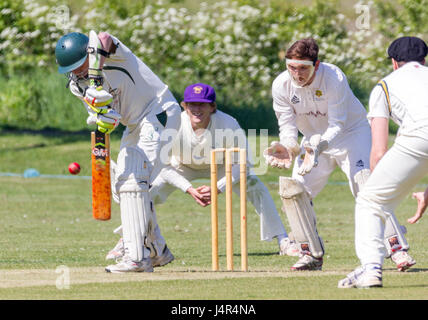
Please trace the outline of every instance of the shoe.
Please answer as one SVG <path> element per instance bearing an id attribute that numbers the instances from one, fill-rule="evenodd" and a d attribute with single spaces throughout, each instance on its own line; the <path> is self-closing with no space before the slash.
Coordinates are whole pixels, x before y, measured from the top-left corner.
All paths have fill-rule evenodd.
<path id="1" fill-rule="evenodd" d="M 316 270 L 321 270 L 322 268 L 323 262 L 323 258 L 316 258 L 311 255 L 310 252 L 302 252 L 301 251 L 299 260 L 291 267 L 292 272 L 293 271 Z"/>
<path id="2" fill-rule="evenodd" d="M 408 269 L 417 263 L 416 262 L 407 252 L 408 251 L 402 250 L 394 252 L 391 256 L 391 260 L 396 264 L 398 270 L 402 272 L 406 271 Z"/>
<path id="3" fill-rule="evenodd" d="M 338 288 L 351 288 L 355 287 L 355 284 L 357 280 L 361 275 L 364 271 L 364 267 L 360 266 L 346 276 L 347 277 L 343 279 L 338 282 Z"/>
<path id="4" fill-rule="evenodd" d="M 112 250 L 110 250 L 106 256 L 106 260 L 117 260 L 121 258 L 125 255 L 125 250 L 123 242 L 123 238 L 120 238 L 118 242 Z"/>
<path id="5" fill-rule="evenodd" d="M 291 241 L 288 237 L 283 239 L 282 239 L 280 243 L 280 249 L 279 254 L 282 255 L 295 256 L 299 256 L 300 252 L 300 250 L 298 246 L 295 241 Z"/>
<path id="6" fill-rule="evenodd" d="M 136 262 L 136 261 L 131 260 L 128 256 L 124 256 L 118 263 L 114 265 L 110 265 L 105 268 L 105 271 L 111 273 L 116 273 L 139 272 L 153 272 L 153 270 L 152 263 L 150 258 L 146 258 L 141 261 Z"/>
<path id="7" fill-rule="evenodd" d="M 343 279 L 338 282 L 338 288 L 365 288 L 378 287 L 382 287 L 382 269 L 379 267 L 375 267 L 370 269 L 366 269 L 362 266 L 357 268 L 352 272 L 348 274 L 346 278 Z"/>
<path id="8" fill-rule="evenodd" d="M 173 261 L 174 260 L 174 256 L 173 255 L 166 245 L 165 245 L 164 249 L 161 255 L 159 256 L 160 255 L 151 258 L 151 262 L 153 267 L 160 267 L 165 265 Z"/>

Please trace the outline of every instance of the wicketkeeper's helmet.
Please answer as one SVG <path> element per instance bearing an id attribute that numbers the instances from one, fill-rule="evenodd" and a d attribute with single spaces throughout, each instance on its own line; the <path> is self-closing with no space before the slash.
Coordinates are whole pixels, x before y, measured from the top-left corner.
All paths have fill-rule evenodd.
<path id="1" fill-rule="evenodd" d="M 85 61 L 88 55 L 87 51 L 87 47 L 89 42 L 89 37 L 81 33 L 73 32 L 63 36 L 58 40 L 55 51 L 56 60 L 59 65 L 58 70 L 59 73 L 65 73 L 70 72 L 81 66 Z"/>

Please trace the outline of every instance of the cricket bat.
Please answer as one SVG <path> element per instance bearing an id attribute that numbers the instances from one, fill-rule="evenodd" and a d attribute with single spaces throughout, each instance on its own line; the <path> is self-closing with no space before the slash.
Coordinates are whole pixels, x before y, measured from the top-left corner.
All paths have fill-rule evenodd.
<path id="1" fill-rule="evenodd" d="M 111 217 L 111 195 L 110 160 L 110 139 L 109 134 L 103 133 L 97 130 L 91 133 L 91 147 L 92 153 L 91 157 L 92 167 L 92 204 L 93 218 L 99 220 L 109 220 Z M 89 69 L 88 73 L 91 85 L 96 86 L 100 85 L 101 74 L 100 59 L 97 50 L 102 48 L 101 43 L 95 31 L 91 30 L 89 34 L 89 42 L 88 46 L 89 58 Z"/>
<path id="2" fill-rule="evenodd" d="M 92 198 L 93 218 L 99 220 L 109 220 L 111 217 L 111 192 L 110 169 L 110 136 L 97 130 L 91 133 L 91 137 L 92 153 L 91 157 L 92 169 Z"/>

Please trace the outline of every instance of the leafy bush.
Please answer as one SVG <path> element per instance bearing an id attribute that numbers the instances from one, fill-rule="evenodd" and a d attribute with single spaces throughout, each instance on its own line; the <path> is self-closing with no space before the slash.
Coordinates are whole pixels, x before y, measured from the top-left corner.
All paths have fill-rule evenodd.
<path id="1" fill-rule="evenodd" d="M 8 78 L 0 77 L 0 85 L 2 89 L 0 92 L 0 125 L 24 129 L 36 129 L 55 128 L 68 131 L 75 131 L 87 129 L 86 121 L 87 113 L 81 102 L 73 96 L 65 86 L 67 82 L 66 78 L 55 73 L 46 73 L 41 70 L 34 70 L 24 75 L 15 75 Z"/>
<path id="2" fill-rule="evenodd" d="M 0 63 L 1 81 L 5 90 L 1 91 L 0 123 L 35 127 L 53 126 L 81 128 L 82 113 L 67 118 L 62 110 L 71 110 L 76 101 L 59 83 L 61 78 L 56 72 L 54 49 L 58 38 L 69 31 L 78 31 L 86 33 L 91 29 L 109 32 L 117 37 L 131 49 L 166 82 L 180 101 L 184 87 L 193 82 L 205 82 L 214 86 L 218 94 L 219 105 L 237 115 L 246 114 L 248 121 L 240 121 L 243 128 L 276 128 L 276 118 L 272 117 L 271 84 L 274 78 L 285 69 L 283 59 L 286 48 L 296 39 L 313 36 L 320 44 L 320 59 L 337 65 L 345 72 L 356 95 L 366 106 L 370 90 L 378 80 L 391 71 L 389 63 L 385 58 L 385 50 L 391 38 L 410 32 L 420 35 L 427 35 L 425 20 L 428 15 L 428 0 L 398 0 L 398 9 L 395 3 L 380 0 L 368 1 L 372 16 L 370 30 L 355 29 L 355 15 L 346 16 L 338 11 L 338 1 L 314 0 L 311 6 L 295 6 L 282 0 L 261 1 L 249 0 L 230 0 L 202 2 L 196 10 L 181 7 L 179 0 L 165 2 L 151 1 L 77 0 L 69 5 L 60 5 L 57 1 L 1 0 L 0 5 Z M 61 106 L 49 103 L 50 95 L 63 102 Z"/>
<path id="3" fill-rule="evenodd" d="M 66 25 L 60 23 L 59 18 L 60 10 L 67 9 L 67 6 L 59 6 L 56 2 L 51 0 L 47 1 L 42 5 L 36 1 L 28 0 L 0 0 L 0 7 L 1 16 L 0 21 L 0 71 L 4 74 L 9 74 L 21 71 L 26 71 L 37 68 L 45 68 L 54 64 L 55 60 L 53 53 L 58 39 L 64 32 L 63 27 Z M 74 29 L 78 17 L 74 16 L 69 19 L 67 26 Z"/>

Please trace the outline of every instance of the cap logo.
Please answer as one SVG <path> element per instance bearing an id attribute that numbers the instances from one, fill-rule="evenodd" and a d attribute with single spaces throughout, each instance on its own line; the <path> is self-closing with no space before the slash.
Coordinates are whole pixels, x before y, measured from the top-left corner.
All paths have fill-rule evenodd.
<path id="1" fill-rule="evenodd" d="M 200 94 L 202 92 L 203 88 L 201 86 L 197 86 L 193 88 L 193 90 L 195 94 Z"/>

